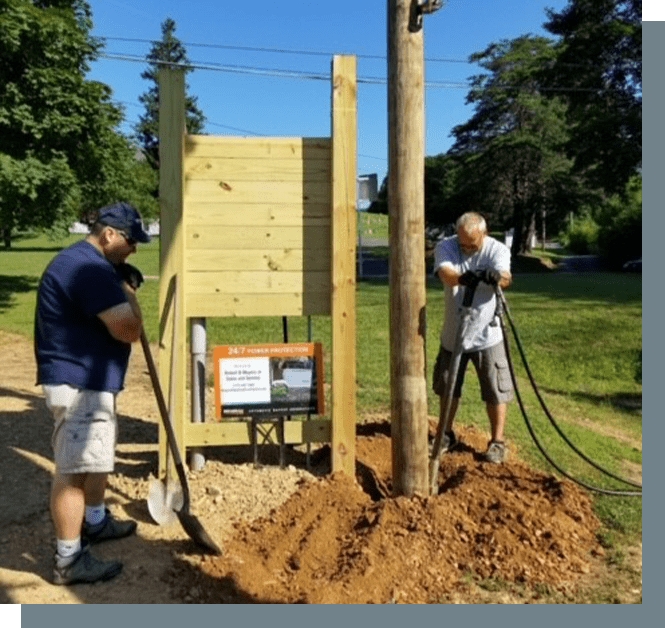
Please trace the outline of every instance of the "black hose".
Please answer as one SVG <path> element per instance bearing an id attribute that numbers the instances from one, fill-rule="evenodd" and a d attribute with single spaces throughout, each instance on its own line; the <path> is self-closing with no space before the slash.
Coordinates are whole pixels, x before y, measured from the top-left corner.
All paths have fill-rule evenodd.
<path id="1" fill-rule="evenodd" d="M 536 446 L 548 462 L 558 471 L 568 479 L 590 490 L 604 494 L 618 496 L 642 496 L 642 491 L 618 491 L 592 486 L 570 475 L 555 463 L 541 444 L 536 435 L 523 403 L 519 390 L 510 353 L 510 349 L 503 317 L 504 312 L 508 319 L 530 381 L 538 399 L 549 420 L 559 434 L 574 451 L 587 462 L 603 473 L 624 483 L 641 488 L 642 486 L 629 480 L 622 478 L 603 468 L 589 458 L 574 445 L 562 431 L 554 419 L 541 396 L 528 364 L 517 330 L 510 315 L 507 304 L 503 295 L 501 288 L 497 285 L 496 292 L 501 308 L 498 314 L 501 326 L 508 364 L 517 399 L 528 430 Z"/>

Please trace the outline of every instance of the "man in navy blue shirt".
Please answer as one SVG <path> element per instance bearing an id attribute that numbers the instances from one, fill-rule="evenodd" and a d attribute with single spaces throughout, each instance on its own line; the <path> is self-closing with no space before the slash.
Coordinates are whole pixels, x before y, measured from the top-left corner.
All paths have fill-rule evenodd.
<path id="1" fill-rule="evenodd" d="M 121 572 L 122 563 L 100 561 L 89 553 L 89 544 L 128 536 L 136 531 L 136 521 L 117 521 L 105 506 L 104 498 L 108 473 L 113 472 L 117 427 L 115 405 L 117 393 L 122 390 L 132 343 L 140 338 L 142 327 L 142 313 L 135 294 L 137 283 L 127 281 L 127 270 L 134 268 L 126 264 L 127 257 L 136 251 L 137 243 L 150 241 L 138 212 L 131 205 L 121 202 L 102 208 L 87 238 L 61 251 L 51 262 L 40 280 L 35 319 L 35 351 L 37 362 L 37 383 L 42 385 L 47 405 L 54 416 L 53 448 L 56 469 L 51 492 L 51 512 L 56 534 L 54 583 L 61 584 L 107 580 Z"/>

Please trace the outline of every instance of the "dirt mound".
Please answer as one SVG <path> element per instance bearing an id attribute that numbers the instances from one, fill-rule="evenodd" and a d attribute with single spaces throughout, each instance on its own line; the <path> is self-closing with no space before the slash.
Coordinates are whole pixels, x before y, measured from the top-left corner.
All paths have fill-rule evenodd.
<path id="1" fill-rule="evenodd" d="M 48 494 L 53 469 L 50 446 L 52 423 L 39 388 L 34 387 L 34 358 L 30 341 L 0 332 L 0 362 L 6 366 L 0 393 L 0 423 L 6 436 L 0 448 L 0 602 L 40 604 L 61 603 L 146 603 L 369 602 L 552 603 L 598 600 L 593 593 L 600 582 L 611 594 L 610 599 L 623 603 L 641 601 L 641 545 L 637 547 L 632 572 L 599 559 L 603 552 L 594 535 L 599 525 L 591 510 L 591 499 L 575 485 L 529 469 L 512 450 L 508 463 L 497 466 L 482 463 L 478 454 L 486 448 L 487 434 L 470 428 L 459 431 L 462 447 L 442 458 L 439 495 L 431 498 L 390 498 L 392 486 L 390 423 L 386 413 L 362 417 L 375 422 L 358 425 L 356 479 L 329 475 L 330 454 L 325 448 L 313 453 L 311 471 L 307 471 L 303 451 L 288 448 L 286 469 L 277 467 L 277 447 L 260 452 L 264 467 L 254 468 L 251 448 L 207 448 L 205 469 L 189 474 L 193 512 L 226 553 L 218 558 L 203 555 L 179 525 L 158 526 L 151 520 L 146 504 L 149 476 L 157 469 L 157 426 L 159 419 L 143 357 L 135 350 L 130 365 L 128 388 L 119 398 L 120 430 L 116 472 L 109 479 L 108 503 L 116 517 L 138 521 L 137 535 L 93 549 L 96 556 L 125 563 L 122 575 L 103 585 L 54 586 L 50 583 L 53 549 Z"/>
<path id="2" fill-rule="evenodd" d="M 340 474 L 306 483 L 272 514 L 248 524 L 240 524 L 223 557 L 203 560 L 200 598 L 210 603 L 246 601 L 276 603 L 382 603 L 391 602 L 424 603 L 441 601 L 458 587 L 465 577 L 496 578 L 511 582 L 545 583 L 554 588 L 589 572 L 591 555 L 603 553 L 594 534 L 600 524 L 592 512 L 590 499 L 574 485 L 534 471 L 514 459 L 500 466 L 480 462 L 479 453 L 484 449 L 485 438 L 471 428 L 461 432 L 461 448 L 443 457 L 439 493 L 436 497 L 393 498 L 380 495 L 390 488 L 391 440 L 386 434 L 358 437 L 359 482 Z"/>

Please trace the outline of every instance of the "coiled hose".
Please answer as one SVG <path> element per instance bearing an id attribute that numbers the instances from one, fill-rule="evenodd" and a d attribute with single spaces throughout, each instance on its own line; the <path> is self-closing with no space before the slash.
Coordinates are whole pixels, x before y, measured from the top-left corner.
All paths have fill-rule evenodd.
<path id="1" fill-rule="evenodd" d="M 519 406 L 532 439 L 543 456 L 559 473 L 577 484 L 595 492 L 616 496 L 642 496 L 642 491 L 623 491 L 600 488 L 589 484 L 572 476 L 555 463 L 545 449 L 536 435 L 523 403 L 520 393 L 512 362 L 508 338 L 503 318 L 504 313 L 509 322 L 521 357 L 531 384 L 540 404 L 549 420 L 557 432 L 576 454 L 592 466 L 606 475 L 624 483 L 641 489 L 642 485 L 616 475 L 597 464 L 577 448 L 563 432 L 549 411 L 541 395 L 530 368 L 518 333 L 511 316 L 501 288 L 497 285 L 495 290 L 499 307 L 497 313 L 500 321 L 509 368 Z"/>

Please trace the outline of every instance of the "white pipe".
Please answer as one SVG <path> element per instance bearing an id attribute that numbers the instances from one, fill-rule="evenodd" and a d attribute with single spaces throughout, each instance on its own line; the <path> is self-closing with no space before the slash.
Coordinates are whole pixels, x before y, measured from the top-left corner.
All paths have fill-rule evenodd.
<path id="1" fill-rule="evenodd" d="M 192 422 L 196 423 L 205 422 L 206 366 L 207 336 L 206 318 L 191 318 L 190 323 L 192 383 L 191 390 L 191 400 Z M 205 466 L 205 459 L 201 448 L 191 448 L 190 467 L 192 471 L 199 471 Z"/>

